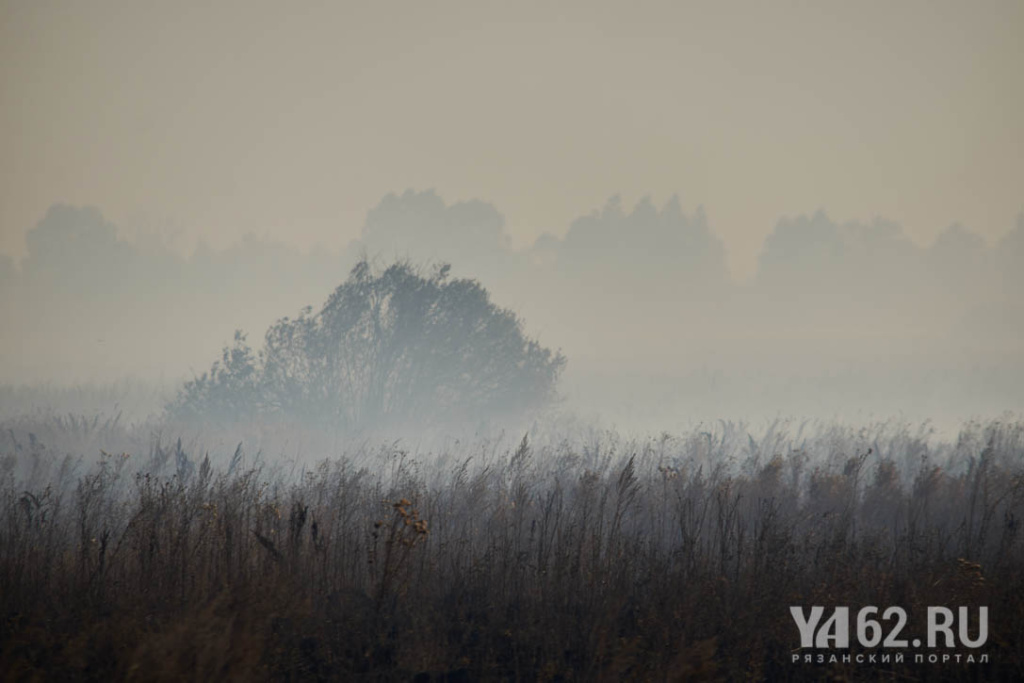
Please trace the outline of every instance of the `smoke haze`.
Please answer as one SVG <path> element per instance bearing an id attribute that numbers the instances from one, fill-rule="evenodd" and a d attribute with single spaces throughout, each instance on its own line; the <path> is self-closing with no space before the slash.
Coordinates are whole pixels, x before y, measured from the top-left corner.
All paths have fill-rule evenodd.
<path id="1" fill-rule="evenodd" d="M 513 8 L 477 3 L 310 3 L 301 10 L 263 2 L 147 6 L 111 0 L 92 3 L 1 3 L 0 12 L 0 383 L 144 382 L 169 390 L 208 367 L 239 328 L 257 342 L 272 321 L 321 304 L 364 254 L 374 261 L 450 262 L 456 276 L 478 278 L 497 303 L 521 315 L 528 333 L 569 359 L 562 386 L 567 406 L 628 425 L 670 429 L 680 421 L 759 415 L 907 415 L 938 420 L 1024 410 L 1024 195 L 1023 9 L 1020 3 L 844 3 L 810 6 L 745 3 L 519 3 Z"/>
<path id="2" fill-rule="evenodd" d="M 741 283 L 729 275 L 725 250 L 703 209 L 685 210 L 676 196 L 659 206 L 647 197 L 629 208 L 617 197 L 575 220 L 562 238 L 546 233 L 525 249 L 512 248 L 501 211 L 485 201 L 448 203 L 434 190 L 387 195 L 368 212 L 360 237 L 341 250 L 300 251 L 291 246 L 249 237 L 220 250 L 203 245 L 185 257 L 159 241 L 126 241 L 98 209 L 55 205 L 28 234 L 29 254 L 19 265 L 8 261 L 4 271 L 3 345 L 16 351 L 4 356 L 3 377 L 11 383 L 108 382 L 129 379 L 160 382 L 166 388 L 206 370 L 238 328 L 258 341 L 272 321 L 321 304 L 363 254 L 384 265 L 398 258 L 420 264 L 451 262 L 455 275 L 481 280 L 499 305 L 513 309 L 525 322 L 527 332 L 547 346 L 562 349 L 570 361 L 563 390 L 569 408 L 603 416 L 617 424 L 648 427 L 716 417 L 791 415 L 896 414 L 941 420 L 1018 410 L 1024 405 L 1021 338 L 1024 308 L 1015 293 L 1024 289 L 1019 263 L 1024 259 L 1024 217 L 995 245 L 955 223 L 924 247 L 914 243 L 892 222 L 838 223 L 823 212 L 781 219 L 762 247 L 755 276 Z"/>

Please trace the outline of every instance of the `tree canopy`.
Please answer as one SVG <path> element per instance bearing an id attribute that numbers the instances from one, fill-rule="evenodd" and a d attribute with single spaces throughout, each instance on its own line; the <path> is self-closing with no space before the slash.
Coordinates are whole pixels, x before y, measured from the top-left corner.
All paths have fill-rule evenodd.
<path id="1" fill-rule="evenodd" d="M 262 351 L 254 352 L 240 331 L 208 372 L 186 383 L 167 410 L 174 419 L 259 419 L 272 416 L 316 422 L 352 430 L 449 422 L 472 422 L 491 417 L 516 415 L 550 402 L 566 359 L 560 352 L 553 352 L 525 336 L 521 320 L 512 312 L 492 304 L 487 290 L 476 280 L 449 278 L 450 266 L 442 265 L 425 275 L 407 263 L 397 263 L 377 273 L 364 258 L 332 294 L 318 313 L 307 307 L 295 318 L 281 318 L 267 330 Z"/>

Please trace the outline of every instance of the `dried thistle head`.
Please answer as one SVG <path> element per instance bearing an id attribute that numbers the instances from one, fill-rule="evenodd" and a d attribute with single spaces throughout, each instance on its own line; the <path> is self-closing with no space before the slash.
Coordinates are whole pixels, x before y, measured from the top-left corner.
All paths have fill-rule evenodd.
<path id="1" fill-rule="evenodd" d="M 671 466 L 662 466 L 658 465 L 658 470 L 661 475 L 663 480 L 670 480 L 678 478 L 680 474 L 679 468 Z"/>

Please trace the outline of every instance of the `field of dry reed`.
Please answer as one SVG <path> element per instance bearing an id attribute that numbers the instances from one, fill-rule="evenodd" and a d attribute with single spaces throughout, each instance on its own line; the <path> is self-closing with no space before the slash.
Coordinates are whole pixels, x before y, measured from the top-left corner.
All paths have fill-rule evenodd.
<path id="1" fill-rule="evenodd" d="M 435 452 L 368 443 L 286 464 L 244 446 L 211 448 L 113 421 L 50 417 L 7 421 L 0 437 L 0 671 L 8 680 L 352 680 L 483 681 L 1024 679 L 1024 423 L 1009 421 L 965 424 L 957 438 L 942 441 L 898 422 L 864 427 L 771 425 L 754 437 L 739 425 L 723 423 L 681 434 L 636 439 L 598 430 L 460 441 Z M 919 632 L 927 605 L 989 606 L 988 664 L 940 666 L 904 663 L 793 664 L 800 643 L 790 605 L 899 605 L 911 615 L 907 633 Z"/>

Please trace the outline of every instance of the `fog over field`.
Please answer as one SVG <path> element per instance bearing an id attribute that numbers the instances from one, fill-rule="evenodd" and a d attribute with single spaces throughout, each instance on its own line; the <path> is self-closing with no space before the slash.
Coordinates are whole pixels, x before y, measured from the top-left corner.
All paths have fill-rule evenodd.
<path id="1" fill-rule="evenodd" d="M 1024 5 L 1020 0 L 789 2 L 674 0 L 223 1 L 0 0 L 0 675 L 19 680 L 289 681 L 1024 680 Z"/>
<path id="2" fill-rule="evenodd" d="M 907 238 L 898 225 L 881 219 L 863 223 L 837 221 L 823 211 L 781 218 L 763 243 L 753 277 L 739 282 L 728 270 L 726 250 L 703 207 L 685 208 L 675 195 L 658 204 L 648 197 L 627 206 L 617 196 L 573 221 L 562 238 L 547 233 L 525 248 L 514 248 L 503 214 L 487 201 L 447 202 L 439 192 L 408 190 L 387 195 L 368 211 L 359 238 L 340 250 L 322 249 L 305 252 L 283 242 L 250 237 L 220 249 L 202 246 L 184 255 L 158 240 L 126 239 L 99 209 L 56 204 L 27 232 L 28 256 L 4 270 L 3 314 L 3 377 L 8 384 L 98 385 L 128 381 L 164 392 L 206 370 L 239 328 L 257 345 L 270 324 L 309 305 L 317 309 L 363 255 L 381 266 L 398 259 L 422 266 L 450 262 L 455 276 L 478 279 L 499 306 L 510 308 L 522 318 L 527 334 L 568 356 L 559 407 L 623 427 L 657 430 L 705 419 L 793 416 L 880 418 L 894 415 L 943 421 L 1024 409 L 1024 297 L 1024 216 L 993 244 L 958 223 L 945 228 L 930 244 L 920 245 Z"/>
<path id="3" fill-rule="evenodd" d="M 478 279 L 496 302 L 520 315 L 528 335 L 569 358 L 560 386 L 564 407 L 617 424 L 656 430 L 714 417 L 904 415 L 941 421 L 1024 409 L 1024 267 L 1024 127 L 1013 113 L 1023 108 L 1020 3 L 836 3 L 823 6 L 659 2 L 489 5 L 309 4 L 301 13 L 273 3 L 153 6 L 107 0 L 94 3 L 2 3 L 0 27 L 0 290 L 0 378 L 6 385 L 95 386 L 127 381 L 172 393 L 181 381 L 203 373 L 240 328 L 256 346 L 272 321 L 321 304 L 363 255 L 381 266 L 399 257 L 421 266 L 450 261 L 453 275 Z"/>

